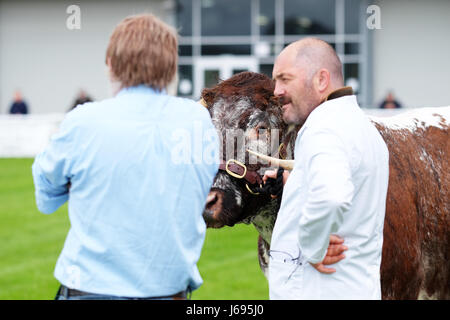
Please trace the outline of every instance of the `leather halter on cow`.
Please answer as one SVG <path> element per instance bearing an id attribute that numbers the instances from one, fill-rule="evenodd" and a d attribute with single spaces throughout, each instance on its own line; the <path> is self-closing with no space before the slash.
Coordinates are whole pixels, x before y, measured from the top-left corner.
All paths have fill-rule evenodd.
<path id="1" fill-rule="evenodd" d="M 238 179 L 243 179 L 246 181 L 245 185 L 247 190 L 254 195 L 259 195 L 259 192 L 251 191 L 251 187 L 255 188 L 262 187 L 262 183 L 263 181 L 261 175 L 257 171 L 253 170 L 249 170 L 245 164 L 234 159 L 229 159 L 225 164 L 222 160 L 218 170 L 226 171 L 230 175 Z"/>

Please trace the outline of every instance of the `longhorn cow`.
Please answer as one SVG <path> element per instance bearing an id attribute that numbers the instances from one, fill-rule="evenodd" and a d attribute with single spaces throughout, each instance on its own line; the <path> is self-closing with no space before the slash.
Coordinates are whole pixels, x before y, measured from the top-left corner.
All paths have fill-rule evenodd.
<path id="1" fill-rule="evenodd" d="M 419 109 L 388 118 L 370 117 L 388 146 L 390 156 L 389 168 L 390 172 L 384 229 L 384 239 L 381 269 L 382 299 L 421 299 L 425 298 L 450 299 L 450 229 L 450 196 L 449 192 L 450 176 L 449 164 L 450 156 L 450 107 Z M 236 75 L 210 89 L 203 89 L 201 102 L 208 108 L 214 124 L 223 142 L 222 162 L 210 192 L 204 212 L 204 217 L 208 227 L 219 228 L 240 223 L 253 224 L 259 233 L 258 248 L 260 266 L 264 272 L 267 268 L 271 235 L 279 207 L 279 200 L 257 192 L 263 173 L 270 165 L 291 168 L 293 160 L 278 160 L 292 155 L 298 127 L 290 128 L 284 124 L 279 104 L 273 93 L 273 83 L 271 79 L 259 73 L 245 72 Z M 274 156 L 257 160 L 244 150 L 255 151 Z"/>

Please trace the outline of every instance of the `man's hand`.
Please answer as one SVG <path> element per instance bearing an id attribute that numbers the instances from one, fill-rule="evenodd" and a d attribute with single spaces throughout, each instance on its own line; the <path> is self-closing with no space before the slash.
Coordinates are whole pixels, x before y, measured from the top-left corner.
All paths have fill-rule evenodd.
<path id="1" fill-rule="evenodd" d="M 336 272 L 335 268 L 328 268 L 324 265 L 330 265 L 338 262 L 345 258 L 344 251 L 348 250 L 347 246 L 343 245 L 344 241 L 345 240 L 335 235 L 330 235 L 330 240 L 328 248 L 327 253 L 323 261 L 316 264 L 311 264 L 316 270 L 322 273 L 329 274 Z"/>
<path id="2" fill-rule="evenodd" d="M 277 180 L 278 172 L 278 170 L 267 170 L 264 174 L 263 178 L 262 178 L 264 186 L 269 178 Z M 285 185 L 289 175 L 289 171 L 285 170 L 284 169 L 282 173 L 283 181 L 283 186 Z M 271 198 L 275 199 L 277 196 L 273 194 L 271 194 Z"/>
<path id="3" fill-rule="evenodd" d="M 264 184 L 266 182 L 268 178 L 271 178 L 276 179 L 277 177 L 277 170 L 267 170 L 264 174 L 263 178 L 262 179 Z M 285 185 L 290 173 L 289 171 L 285 170 L 284 169 L 283 176 L 283 185 Z"/>

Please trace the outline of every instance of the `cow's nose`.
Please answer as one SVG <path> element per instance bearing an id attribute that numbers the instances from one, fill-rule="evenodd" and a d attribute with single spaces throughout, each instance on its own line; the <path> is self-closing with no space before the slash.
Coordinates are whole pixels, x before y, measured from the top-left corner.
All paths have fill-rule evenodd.
<path id="1" fill-rule="evenodd" d="M 207 198 L 206 202 L 206 206 L 210 205 L 217 201 L 217 193 L 215 192 L 210 192 Z"/>
<path id="2" fill-rule="evenodd" d="M 206 210 L 211 211 L 213 214 L 220 210 L 220 206 L 221 200 L 220 202 L 221 197 L 221 193 L 219 191 L 213 190 L 208 194 L 208 196 L 206 202 Z"/>
<path id="3" fill-rule="evenodd" d="M 222 207 L 222 193 L 219 191 L 211 190 L 206 200 L 205 209 L 203 213 L 203 217 L 208 227 L 212 227 L 217 228 L 222 226 L 218 220 Z"/>

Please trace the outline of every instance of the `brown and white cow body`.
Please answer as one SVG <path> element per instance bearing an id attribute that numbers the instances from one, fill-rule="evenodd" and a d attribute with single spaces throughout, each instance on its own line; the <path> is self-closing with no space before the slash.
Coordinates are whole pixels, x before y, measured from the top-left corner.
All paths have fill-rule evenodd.
<path id="1" fill-rule="evenodd" d="M 449 162 L 450 156 L 450 107 L 416 109 L 390 118 L 370 117 L 387 144 L 390 156 L 389 168 L 390 172 L 384 230 L 384 240 L 381 270 L 382 299 L 450 299 L 450 265 L 448 261 L 450 257 L 450 196 L 449 192 L 450 178 Z M 230 176 L 226 172 L 220 171 L 217 176 L 211 192 L 214 196 L 210 197 L 204 213 L 208 226 L 213 227 L 231 226 L 237 223 L 252 223 L 259 232 L 258 250 L 261 268 L 265 271 L 268 261 L 268 253 L 271 235 L 279 207 L 279 202 L 265 195 L 253 195 L 246 191 L 241 181 Z M 207 91 L 208 95 L 203 95 L 218 130 L 223 132 L 225 128 L 235 127 L 237 122 L 247 133 L 258 126 L 282 128 L 281 141 L 286 135 L 279 112 L 271 104 L 276 103 L 270 98 L 260 99 L 261 93 L 270 89 L 270 79 L 264 82 L 260 75 L 247 73 L 244 82 L 238 75 Z M 291 135 L 287 149 L 292 149 L 295 141 L 295 135 Z M 264 91 L 254 80 L 255 76 L 265 86 Z M 229 87 L 233 87 L 231 100 L 227 98 Z M 264 165 L 260 165 L 255 168 L 263 174 Z M 244 101 L 247 108 L 240 108 L 240 101 Z M 230 116 L 235 119 L 233 123 L 228 121 Z"/>
<path id="2" fill-rule="evenodd" d="M 447 261 L 450 257 L 450 196 L 449 192 L 450 178 L 449 162 L 450 158 L 450 107 L 418 109 L 391 117 L 370 117 L 372 121 L 383 137 L 388 147 L 390 156 L 388 189 L 384 230 L 384 240 L 381 270 L 381 278 L 383 299 L 450 299 L 450 265 Z M 258 246 L 261 268 L 267 269 L 269 244 L 260 238 Z M 266 239 L 271 235 L 264 235 Z M 271 224 L 271 220 L 265 220 Z"/>
<path id="3" fill-rule="evenodd" d="M 450 179 L 450 107 L 443 108 L 423 108 L 386 118 L 372 118 L 373 122 L 383 137 L 388 147 L 390 155 L 390 170 L 384 230 L 384 243 L 381 269 L 383 297 L 389 299 L 404 299 L 427 298 L 450 299 L 450 227 L 450 195 L 449 191 Z"/>

